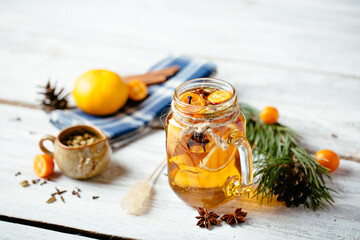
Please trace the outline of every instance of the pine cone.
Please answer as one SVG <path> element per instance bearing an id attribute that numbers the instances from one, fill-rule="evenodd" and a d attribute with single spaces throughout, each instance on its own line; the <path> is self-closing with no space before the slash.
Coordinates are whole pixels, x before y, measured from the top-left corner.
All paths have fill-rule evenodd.
<path id="1" fill-rule="evenodd" d="M 66 109 L 67 107 L 68 102 L 67 100 L 68 94 L 61 96 L 62 92 L 63 92 L 64 88 L 60 89 L 60 91 L 56 91 L 56 84 L 53 86 L 51 86 L 50 79 L 44 88 L 45 91 L 39 93 L 44 95 L 44 98 L 41 103 L 43 109 L 48 112 L 57 109 Z"/>
<path id="2" fill-rule="evenodd" d="M 293 206 L 297 207 L 301 204 L 304 204 L 310 192 L 309 188 L 309 184 L 308 177 L 305 173 L 304 169 L 301 164 L 292 163 L 288 165 L 285 165 L 282 173 L 276 181 L 275 180 L 274 194 L 277 195 L 277 201 L 281 202 L 285 202 L 287 207 Z"/>

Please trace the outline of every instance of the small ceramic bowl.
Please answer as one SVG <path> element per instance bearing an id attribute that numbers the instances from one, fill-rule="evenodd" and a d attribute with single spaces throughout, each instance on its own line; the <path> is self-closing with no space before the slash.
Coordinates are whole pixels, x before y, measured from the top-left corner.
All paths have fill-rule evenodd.
<path id="1" fill-rule="evenodd" d="M 45 135 L 39 142 L 40 149 L 45 153 L 53 157 L 61 171 L 72 178 L 79 179 L 85 179 L 93 177 L 99 174 L 109 163 L 111 156 L 111 148 L 107 137 L 99 128 L 87 125 L 77 125 L 65 129 L 60 132 L 56 138 L 51 135 Z M 64 141 L 70 137 L 68 136 L 81 135 L 85 133 L 89 133 L 97 138 L 96 141 L 88 145 L 76 147 L 71 147 L 66 145 Z M 54 145 L 54 152 L 49 151 L 42 143 L 47 140 L 50 140 Z"/>

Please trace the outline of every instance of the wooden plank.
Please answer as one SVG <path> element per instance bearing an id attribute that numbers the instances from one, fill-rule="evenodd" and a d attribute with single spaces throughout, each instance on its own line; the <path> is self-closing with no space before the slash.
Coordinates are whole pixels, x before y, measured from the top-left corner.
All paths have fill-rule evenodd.
<path id="1" fill-rule="evenodd" d="M 23 189 L 18 183 L 23 180 L 36 178 L 32 168 L 32 160 L 35 154 L 39 153 L 37 142 L 43 134 L 48 133 L 54 134 L 58 131 L 50 125 L 45 114 L 39 110 L 5 106 L 0 105 L 0 110 L 2 114 L 0 128 L 0 150 L 2 157 L 0 164 L 0 184 L 7 187 L 0 188 L 0 205 L 7 208 L 0 208 L 0 215 L 12 216 L 20 218 L 39 221 L 117 236 L 124 236 L 133 238 L 162 239 L 207 238 L 211 239 L 248 238 L 255 236 L 260 239 L 277 239 L 289 236 L 293 239 L 346 238 L 354 239 L 358 236 L 360 221 L 358 217 L 359 203 L 359 184 L 360 164 L 342 159 L 339 170 L 333 174 L 334 187 L 340 194 L 334 196 L 336 201 L 335 208 L 329 208 L 325 211 L 314 212 L 300 208 L 294 209 L 288 209 L 276 203 L 270 206 L 266 205 L 259 209 L 257 201 L 242 197 L 216 210 L 221 214 L 233 210 L 237 207 L 241 207 L 248 212 L 247 223 L 237 227 L 222 226 L 214 228 L 210 231 L 196 227 L 196 211 L 182 202 L 172 191 L 168 184 L 166 175 L 162 172 L 159 176 L 149 200 L 145 202 L 144 214 L 140 216 L 134 216 L 124 213 L 120 207 L 121 199 L 133 183 L 148 176 L 165 155 L 164 134 L 162 130 L 155 131 L 143 138 L 115 152 L 112 161 L 105 171 L 98 177 L 85 181 L 77 181 L 60 174 L 56 167 L 55 182 L 50 182 L 41 186 L 37 184 Z M 65 204 L 59 200 L 52 204 L 45 203 L 56 187 L 69 191 L 64 194 Z M 82 190 L 81 199 L 69 194 L 76 186 Z M 21 121 L 8 121 L 17 117 L 21 117 Z M 19 171 L 23 173 L 15 178 L 14 174 Z M 101 196 L 96 200 L 92 200 L 93 195 Z M 36 133 L 30 135 L 29 130 Z"/>
<path id="2" fill-rule="evenodd" d="M 195 5 L 190 1 L 179 3 L 158 2 L 158 4 L 149 4 L 145 1 L 124 4 L 113 1 L 106 4 L 99 2 L 89 2 L 65 4 L 49 4 L 45 1 L 30 5 L 25 2 L 20 5 L 6 4 L 4 8 L 4 19 L 8 24 L 1 27 L 8 32 L 11 28 L 13 33 L 17 31 L 23 38 L 32 33 L 36 34 L 35 38 L 36 48 L 47 55 L 48 50 L 55 58 L 60 58 L 72 51 L 96 57 L 104 56 L 101 52 L 106 51 L 108 55 L 109 48 L 102 45 L 126 45 L 133 50 L 149 50 L 153 52 L 175 50 L 181 52 L 212 57 L 218 57 L 270 64 L 298 67 L 355 74 L 359 73 L 356 67 L 360 59 L 352 53 L 358 49 L 359 31 L 358 15 L 359 11 L 359 3 L 348 1 L 344 3 L 337 1 L 324 2 L 321 4 L 310 1 L 293 1 L 291 5 L 284 1 L 262 1 L 242 2 L 240 1 L 229 1 L 225 4 L 215 2 L 201 1 Z M 79 47 L 62 50 L 61 44 L 70 40 Z M 39 11 L 35 17 L 32 10 L 41 7 L 47 11 Z M 64 10 L 68 13 L 66 20 L 60 15 Z M 91 53 L 85 46 L 91 43 Z M 99 15 L 96 19 L 92 17 L 95 11 Z M 205 6 L 203 11 L 199 11 L 199 6 Z M 122 14 L 118 14 L 118 9 L 123 9 Z M 136 21 L 127 21 L 133 19 L 136 14 Z M 342 62 L 337 60 L 343 55 Z M 78 17 L 80 11 L 82 17 Z M 50 21 L 48 14 L 52 16 Z M 52 44 L 48 45 L 49 40 Z"/>
<path id="3" fill-rule="evenodd" d="M 49 239 L 74 239 L 83 240 L 92 239 L 90 238 L 89 238 L 77 235 L 63 233 L 55 231 L 48 230 L 40 228 L 33 227 L 20 224 L 12 223 L 8 222 L 0 221 L 0 238 L 3 239 L 26 239 L 30 240 Z"/>
<path id="4" fill-rule="evenodd" d="M 71 90 L 75 79 L 85 71 L 94 68 L 105 68 L 116 71 L 123 75 L 139 73 L 164 56 L 172 52 L 209 58 L 217 62 L 221 60 L 266 67 L 281 68 L 315 72 L 327 75 L 344 75 L 360 79 L 360 55 L 355 53 L 360 50 L 360 23 L 359 19 L 360 5 L 358 1 L 307 1 L 295 0 L 290 4 L 285 0 L 265 0 L 216 2 L 202 0 L 195 4 L 190 0 L 174 3 L 163 1 L 150 4 L 144 0 L 124 3 L 112 0 L 105 4 L 100 1 L 65 2 L 61 4 L 44 1 L 33 2 L 23 1 L 15 3 L 11 1 L 2 4 L 0 11 L 0 66 L 1 98 L 34 102 L 36 98 L 36 85 L 43 84 L 50 77 Z M 25 90 L 30 93 L 24 95 Z"/>
<path id="5" fill-rule="evenodd" d="M 360 161 L 360 150 L 358 146 L 358 140 L 360 136 L 360 129 L 356 126 L 360 126 L 360 113 L 359 109 L 360 103 L 360 95 L 356 93 L 360 92 L 360 81 L 357 79 L 334 75 L 330 76 L 321 74 L 298 71 L 283 69 L 276 69 L 269 67 L 261 67 L 231 62 L 218 61 L 218 72 L 216 77 L 227 80 L 235 86 L 240 101 L 250 104 L 260 109 L 266 106 L 271 105 L 277 107 L 280 112 L 280 122 L 293 128 L 302 138 L 302 142 L 313 154 L 321 149 L 328 148 L 334 150 L 343 158 Z M 31 95 L 36 93 L 36 90 L 25 92 L 26 89 L 21 90 L 21 94 L 18 95 L 14 93 L 14 85 L 10 86 L 4 83 L 5 88 L 0 88 L 0 90 L 8 93 L 13 92 L 17 98 L 24 98 L 24 100 L 31 102 Z"/>

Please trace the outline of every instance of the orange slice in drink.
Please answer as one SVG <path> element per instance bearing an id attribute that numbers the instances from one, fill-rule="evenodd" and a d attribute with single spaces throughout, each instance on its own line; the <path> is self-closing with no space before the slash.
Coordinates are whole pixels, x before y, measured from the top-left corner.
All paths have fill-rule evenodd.
<path id="1" fill-rule="evenodd" d="M 180 101 L 184 102 L 191 105 L 200 106 L 205 106 L 205 102 L 204 98 L 197 94 L 190 92 L 189 92 L 182 94 L 180 97 Z"/>
<path id="2" fill-rule="evenodd" d="M 221 150 L 215 150 L 211 153 L 213 157 L 209 157 L 205 165 L 204 163 L 202 168 L 198 166 L 191 166 L 191 163 L 187 162 L 190 159 L 185 159 L 187 155 L 181 155 L 173 158 L 169 160 L 178 165 L 179 170 L 174 176 L 174 183 L 179 186 L 184 188 L 188 187 L 203 188 L 210 188 L 223 187 L 226 183 L 230 177 L 240 177 L 239 167 L 238 169 L 235 157 L 236 158 L 237 149 L 227 149 L 231 151 L 231 155 L 226 158 L 216 159 L 216 155 Z M 223 161 L 228 161 L 224 163 L 214 163 L 218 160 Z M 214 149 L 218 149 L 216 146 Z"/>
<path id="3" fill-rule="evenodd" d="M 208 96 L 207 100 L 211 102 L 213 104 L 219 104 L 224 102 L 231 98 L 231 93 L 225 90 L 217 90 L 219 91 L 215 91 Z"/>
<path id="4" fill-rule="evenodd" d="M 217 146 L 213 147 L 206 157 L 205 156 L 199 165 L 199 167 L 200 167 L 208 171 L 215 172 L 219 171 L 226 167 L 231 161 L 233 161 L 236 156 L 237 151 L 239 150 L 233 145 L 228 145 L 228 149 L 224 150 L 219 146 Z"/>
<path id="5" fill-rule="evenodd" d="M 170 158 L 169 161 L 175 164 L 181 173 L 182 172 L 186 171 L 196 174 L 200 172 L 200 167 L 199 169 L 196 165 L 196 162 L 192 159 L 186 154 L 183 154 Z"/>
<path id="6" fill-rule="evenodd" d="M 182 129 L 181 125 L 177 123 L 177 121 L 173 118 L 171 118 L 168 123 L 167 128 L 167 135 L 166 139 L 167 153 L 173 156 L 173 155 L 177 154 L 175 152 L 177 148 L 180 143 L 180 138 L 179 140 L 180 134 L 180 133 Z"/>

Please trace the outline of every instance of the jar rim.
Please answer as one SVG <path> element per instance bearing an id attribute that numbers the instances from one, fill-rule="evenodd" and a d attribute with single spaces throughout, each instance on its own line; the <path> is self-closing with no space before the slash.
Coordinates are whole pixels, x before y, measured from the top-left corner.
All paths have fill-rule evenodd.
<path id="1" fill-rule="evenodd" d="M 215 78 L 197 78 L 185 82 L 178 86 L 176 89 L 173 97 L 173 101 L 178 105 L 179 105 L 181 109 L 192 109 L 188 112 L 199 112 L 205 109 L 211 110 L 220 109 L 226 109 L 232 106 L 237 99 L 236 92 L 233 86 L 229 83 L 223 80 Z M 202 106 L 195 106 L 182 101 L 179 98 L 181 94 L 193 88 L 195 89 L 201 87 L 213 87 L 217 88 L 221 90 L 226 90 L 231 93 L 231 97 L 227 100 L 222 103 L 214 105 Z"/>

